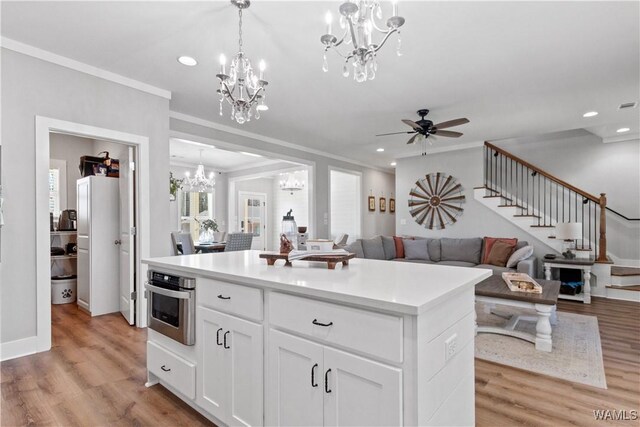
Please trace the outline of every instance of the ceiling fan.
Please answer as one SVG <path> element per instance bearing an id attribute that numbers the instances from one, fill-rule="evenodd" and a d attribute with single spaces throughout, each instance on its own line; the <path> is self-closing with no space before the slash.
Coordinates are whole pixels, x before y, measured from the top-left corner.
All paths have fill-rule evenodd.
<path id="1" fill-rule="evenodd" d="M 399 134 L 415 134 L 408 140 L 407 144 L 414 144 L 419 136 L 426 138 L 430 136 L 439 136 L 457 138 L 463 135 L 463 133 L 453 131 L 443 130 L 444 129 L 465 124 L 470 121 L 466 118 L 459 118 L 435 124 L 430 120 L 424 118 L 429 114 L 429 109 L 422 109 L 417 111 L 417 114 L 422 118 L 415 122 L 406 118 L 401 121 L 414 129 L 410 131 L 389 133 L 375 135 L 378 136 L 383 136 Z"/>

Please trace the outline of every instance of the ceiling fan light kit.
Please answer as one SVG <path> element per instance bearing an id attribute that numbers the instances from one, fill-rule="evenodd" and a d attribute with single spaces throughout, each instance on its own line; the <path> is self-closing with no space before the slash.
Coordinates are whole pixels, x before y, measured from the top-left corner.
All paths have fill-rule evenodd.
<path id="1" fill-rule="evenodd" d="M 400 46 L 401 48 L 400 28 L 405 22 L 404 18 L 398 15 L 397 0 L 392 0 L 392 16 L 383 21 L 382 8 L 378 0 L 361 0 L 357 2 L 347 1 L 339 7 L 340 18 L 339 20 L 340 28 L 345 31 L 340 39 L 332 34 L 332 15 L 328 11 L 326 15 L 326 34 L 322 35 L 320 41 L 324 45 L 323 64 L 322 68 L 324 72 L 328 72 L 328 63 L 326 52 L 330 49 L 335 50 L 345 61 L 343 67 L 343 76 L 348 77 L 350 73 L 348 64 L 352 62 L 354 81 L 361 82 L 374 79 L 378 68 L 376 58 L 378 52 L 385 44 L 392 34 L 398 33 L 397 55 L 401 57 Z M 337 48 L 341 45 L 350 45 L 346 54 L 341 53 Z M 377 42 L 373 41 L 374 32 L 381 34 L 381 40 Z"/>
<path id="2" fill-rule="evenodd" d="M 220 86 L 218 90 L 220 107 L 219 114 L 223 116 L 223 101 L 226 100 L 231 106 L 231 119 L 240 124 L 250 121 L 252 116 L 259 120 L 261 111 L 267 111 L 268 107 L 265 102 L 265 92 L 268 82 L 264 80 L 264 72 L 266 65 L 264 61 L 259 62 L 259 74 L 255 73 L 250 60 L 243 51 L 242 28 L 242 11 L 250 6 L 250 0 L 231 0 L 232 4 L 238 8 L 239 24 L 239 46 L 238 51 L 231 61 L 227 74 L 226 65 L 226 59 L 225 55 L 220 55 L 220 73 L 216 75 L 219 81 Z"/>

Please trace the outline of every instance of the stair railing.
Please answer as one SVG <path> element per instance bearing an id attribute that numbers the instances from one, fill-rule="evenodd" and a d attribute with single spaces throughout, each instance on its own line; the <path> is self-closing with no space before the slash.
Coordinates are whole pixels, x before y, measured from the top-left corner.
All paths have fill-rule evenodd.
<path id="1" fill-rule="evenodd" d="M 537 224 L 531 227 L 554 228 L 556 224 L 566 222 L 580 222 L 582 226 L 582 238 L 576 242 L 576 250 L 593 251 L 597 262 L 608 262 L 607 254 L 606 221 L 607 200 L 605 193 L 595 196 L 564 181 L 520 158 L 488 142 L 484 142 L 484 185 L 493 197 L 501 197 L 501 206 L 512 206 L 518 208 L 519 212 L 515 217 L 532 217 Z"/>

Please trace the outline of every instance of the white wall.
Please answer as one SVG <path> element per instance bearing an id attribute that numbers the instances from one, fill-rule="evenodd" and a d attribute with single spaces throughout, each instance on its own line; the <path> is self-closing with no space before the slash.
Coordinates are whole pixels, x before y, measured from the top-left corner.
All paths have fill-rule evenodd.
<path id="1" fill-rule="evenodd" d="M 35 175 L 33 171 L 35 163 L 35 119 L 37 115 L 145 136 L 150 138 L 150 185 L 148 189 L 151 203 L 151 233 L 150 240 L 151 256 L 161 256 L 170 254 L 168 193 L 166 176 L 169 162 L 169 100 L 11 51 L 3 48 L 1 52 L 2 77 L 2 178 L 4 198 L 5 225 L 2 229 L 2 262 L 0 298 L 1 318 L 0 339 L 3 343 L 36 336 L 36 260 L 34 248 L 36 241 L 35 229 L 36 215 L 48 215 L 48 212 L 35 212 Z"/>

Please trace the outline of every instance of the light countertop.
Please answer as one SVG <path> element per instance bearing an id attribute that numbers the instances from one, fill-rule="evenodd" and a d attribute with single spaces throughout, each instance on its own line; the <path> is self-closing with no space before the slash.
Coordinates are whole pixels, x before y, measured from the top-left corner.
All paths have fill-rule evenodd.
<path id="1" fill-rule="evenodd" d="M 360 259 L 351 259 L 348 266 L 337 265 L 335 270 L 327 269 L 326 263 L 314 263 L 301 260 L 293 262 L 293 267 L 284 267 L 284 261 L 277 261 L 275 266 L 268 266 L 266 260 L 258 258 L 260 251 L 243 251 L 154 258 L 143 260 L 150 268 L 168 272 L 179 272 L 186 276 L 204 277 L 264 288 L 273 289 L 371 308 L 413 315 L 420 314 L 444 300 L 473 286 L 491 275 L 492 270 L 402 262 Z"/>

